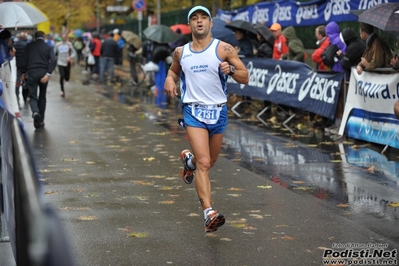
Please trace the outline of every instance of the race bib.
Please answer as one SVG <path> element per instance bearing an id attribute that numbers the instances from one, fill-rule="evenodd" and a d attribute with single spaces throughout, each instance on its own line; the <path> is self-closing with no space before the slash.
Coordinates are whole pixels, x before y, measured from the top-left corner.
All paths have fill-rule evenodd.
<path id="1" fill-rule="evenodd" d="M 222 108 L 216 105 L 194 105 L 194 104 L 190 107 L 192 107 L 192 115 L 198 120 L 207 124 L 216 124 L 219 119 L 220 115 L 220 112 Z"/>

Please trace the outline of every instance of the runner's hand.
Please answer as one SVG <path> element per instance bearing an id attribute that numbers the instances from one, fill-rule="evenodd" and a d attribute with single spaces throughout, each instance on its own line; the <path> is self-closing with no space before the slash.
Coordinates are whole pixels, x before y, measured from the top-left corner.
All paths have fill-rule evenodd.
<path id="1" fill-rule="evenodd" d="M 174 99 L 178 94 L 177 95 L 176 85 L 172 78 L 171 77 L 167 77 L 164 84 L 164 90 L 166 95 L 172 99 Z"/>
<path id="2" fill-rule="evenodd" d="M 220 68 L 223 73 L 227 75 L 230 73 L 230 64 L 227 62 L 221 62 L 219 65 Z"/>

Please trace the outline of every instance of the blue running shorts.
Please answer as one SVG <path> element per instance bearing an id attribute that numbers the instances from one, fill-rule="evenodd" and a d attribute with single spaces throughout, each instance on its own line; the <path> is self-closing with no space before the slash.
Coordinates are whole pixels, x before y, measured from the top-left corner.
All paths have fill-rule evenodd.
<path id="1" fill-rule="evenodd" d="M 227 109 L 227 105 L 223 106 L 221 111 L 220 112 L 220 116 L 218 122 L 215 124 L 207 124 L 196 119 L 192 114 L 192 112 L 191 105 L 185 104 L 184 104 L 182 110 L 183 108 L 183 116 L 185 124 L 188 126 L 207 129 L 209 133 L 209 137 L 212 137 L 214 133 L 215 134 L 221 134 L 225 131 L 227 124 L 228 120 Z"/>

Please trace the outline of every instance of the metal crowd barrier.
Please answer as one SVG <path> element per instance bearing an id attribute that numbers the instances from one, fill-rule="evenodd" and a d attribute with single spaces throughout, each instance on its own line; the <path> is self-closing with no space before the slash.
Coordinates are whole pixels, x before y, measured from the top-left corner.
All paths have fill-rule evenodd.
<path id="1" fill-rule="evenodd" d="M 4 103 L 4 99 L 11 99 L 15 96 L 15 84 L 10 80 L 0 80 L 0 94 L 2 93 L 0 100 L 0 152 L 1 162 L 0 175 L 0 241 L 10 243 L 16 264 L 23 266 L 57 266 L 62 265 L 69 266 L 74 264 L 67 239 L 55 212 L 44 204 L 40 197 L 40 188 L 39 179 L 30 145 L 20 120 L 6 108 L 7 104 Z M 0 70 L 0 77 L 10 77 L 10 68 L 3 64 Z M 9 90 L 1 90 L 7 87 Z M 5 95 L 11 92 L 13 95 Z"/>

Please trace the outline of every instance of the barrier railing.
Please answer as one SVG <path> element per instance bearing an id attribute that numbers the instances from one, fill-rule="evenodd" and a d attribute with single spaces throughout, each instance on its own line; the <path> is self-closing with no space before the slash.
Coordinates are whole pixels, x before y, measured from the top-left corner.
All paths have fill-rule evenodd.
<path id="1" fill-rule="evenodd" d="M 4 64 L 0 69 L 0 77 L 6 78 L 2 82 L 2 88 L 12 88 L 4 91 L 0 103 L 0 137 L 1 173 L 0 186 L 1 190 L 0 197 L 1 208 L 0 216 L 1 220 L 0 241 L 9 241 L 17 265 L 58 265 L 68 266 L 73 264 L 67 240 L 55 213 L 42 202 L 40 195 L 39 179 L 30 145 L 20 120 L 15 117 L 15 113 L 9 113 L 3 100 L 15 97 L 15 86 L 9 78 L 12 74 L 8 64 Z"/>

